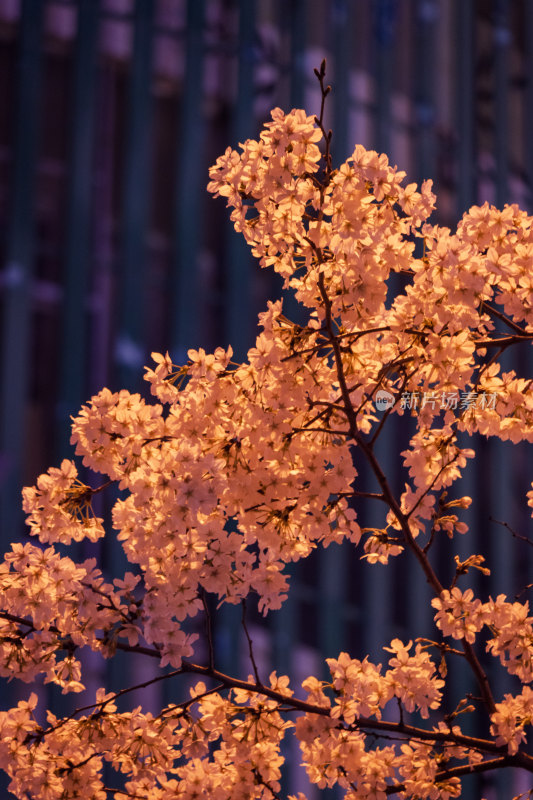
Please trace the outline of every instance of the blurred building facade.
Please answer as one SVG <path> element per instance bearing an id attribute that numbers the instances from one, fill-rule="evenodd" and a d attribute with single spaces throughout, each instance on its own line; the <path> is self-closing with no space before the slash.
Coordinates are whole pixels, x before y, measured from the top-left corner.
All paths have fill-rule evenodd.
<path id="1" fill-rule="evenodd" d="M 332 91 L 327 123 L 334 131 L 333 158 L 344 161 L 357 142 L 387 154 L 413 180 L 433 178 L 438 200 L 437 222 L 453 225 L 471 204 L 516 202 L 533 211 L 533 3 L 521 0 L 5 0 L 0 3 L 0 529 L 4 547 L 24 530 L 18 499 L 21 487 L 68 453 L 68 418 L 101 386 L 142 390 L 142 371 L 151 351 L 169 351 L 176 363 L 185 360 L 188 347 L 231 345 L 241 358 L 252 343 L 258 311 L 280 291 L 274 276 L 259 269 L 231 229 L 225 207 L 206 194 L 207 169 L 227 146 L 257 135 L 274 106 L 318 112 L 320 92 L 312 71 L 326 57 Z M 332 655 L 352 641 L 378 657 L 377 647 L 422 612 L 425 590 L 403 565 L 389 575 L 357 569 L 341 548 L 331 548 L 297 574 L 295 598 L 262 641 L 272 663 L 307 674 L 316 668 L 320 651 Z M 527 465 L 521 452 L 514 458 L 514 474 L 500 474 L 493 466 L 499 455 L 493 448 L 469 481 L 496 497 L 494 511 L 511 524 L 520 517 L 515 496 Z M 230 619 L 221 629 L 220 648 L 229 654 L 237 652 Z M 506 554 L 508 575 L 531 566 L 528 553 L 517 564 Z M 490 545 L 494 558 L 506 552 L 500 532 Z"/>

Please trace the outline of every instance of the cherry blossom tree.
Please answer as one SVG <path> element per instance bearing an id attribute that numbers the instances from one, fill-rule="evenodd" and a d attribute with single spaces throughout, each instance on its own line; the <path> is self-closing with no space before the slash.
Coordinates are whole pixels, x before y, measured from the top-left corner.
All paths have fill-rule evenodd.
<path id="1" fill-rule="evenodd" d="M 436 542 L 469 536 L 462 514 L 472 501 L 458 489 L 476 434 L 516 442 L 533 440 L 533 392 L 530 379 L 501 369 L 502 353 L 533 341 L 533 219 L 515 205 L 472 207 L 454 231 L 427 222 L 436 203 L 428 180 L 419 189 L 385 157 L 358 145 L 344 164 L 333 167 L 323 110 L 328 93 L 324 62 L 317 72 L 322 100 L 318 117 L 275 109 L 259 138 L 226 150 L 210 170 L 209 192 L 225 198 L 236 230 L 242 233 L 262 267 L 274 269 L 302 307 L 299 325 L 283 316 L 282 300 L 271 302 L 259 318 L 261 330 L 244 363 L 233 363 L 231 349 L 189 351 L 187 364 L 176 366 L 169 355 L 155 354 L 145 376 L 154 399 L 103 389 L 73 419 L 72 442 L 89 478 L 80 479 L 75 460 L 65 460 L 22 491 L 27 524 L 39 543 L 14 543 L 0 565 L 0 675 L 30 684 L 51 682 L 67 694 L 84 692 L 84 653 L 92 651 L 109 660 L 122 650 L 153 662 L 157 681 L 170 681 L 176 693 L 182 677 L 187 690 L 155 714 L 138 707 L 121 710 L 134 685 L 113 693 L 104 687 L 63 717 L 40 709 L 37 692 L 0 714 L 0 765 L 10 778 L 10 792 L 21 800 L 228 798 L 282 798 L 283 741 L 296 740 L 309 781 L 321 788 L 338 786 L 346 798 L 458 798 L 463 776 L 505 769 L 533 770 L 528 744 L 533 716 L 533 623 L 527 603 L 503 595 L 475 597 L 467 576 L 475 569 L 482 582 L 491 567 L 480 554 L 454 558 L 451 581 L 436 555 Z M 316 547 L 347 541 L 371 564 L 405 557 L 415 561 L 432 591 L 433 638 L 383 641 L 383 666 L 358 653 L 330 653 L 327 679 L 310 675 L 300 687 L 286 675 L 261 676 L 250 638 L 250 675 L 221 672 L 213 637 L 215 606 L 256 601 L 261 614 L 281 607 L 289 590 L 288 565 L 306 558 Z M 122 575 L 104 575 L 93 558 L 79 563 L 65 553 L 70 543 L 102 538 L 116 535 L 130 566 Z M 393 491 L 389 464 L 381 463 L 375 445 L 399 416 L 413 434 L 399 458 L 403 491 Z M 447 684 L 447 663 L 469 675 L 477 691 L 458 697 Z M 362 501 L 382 510 L 382 527 L 361 528 L 357 516 Z M 93 512 L 93 499 L 116 488 L 110 525 Z M 491 676 L 499 671 L 514 677 L 514 691 L 499 696 Z M 376 492 L 360 489 L 354 456 L 376 480 Z M 467 722 L 475 716 L 481 735 L 471 735 Z M 191 633 L 191 619 L 202 620 L 202 634 Z M 521 502 L 533 507 L 533 488 Z"/>

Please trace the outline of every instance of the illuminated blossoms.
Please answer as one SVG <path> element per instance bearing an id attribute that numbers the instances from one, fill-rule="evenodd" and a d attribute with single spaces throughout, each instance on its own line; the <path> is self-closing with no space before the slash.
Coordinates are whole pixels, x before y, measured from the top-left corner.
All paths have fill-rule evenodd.
<path id="1" fill-rule="evenodd" d="M 533 757 L 528 753 L 533 715 L 533 627 L 527 603 L 501 596 L 482 601 L 465 582 L 471 569 L 487 574 L 482 555 L 456 556 L 452 582 L 445 583 L 432 547 L 437 538 L 468 534 L 460 515 L 471 499 L 451 494 L 474 450 L 462 444 L 474 432 L 514 442 L 533 440 L 533 393 L 529 379 L 501 370 L 498 357 L 507 347 L 529 346 L 533 338 L 533 221 L 516 206 L 471 208 L 454 232 L 427 223 L 436 201 L 429 180 L 418 189 L 383 156 L 357 145 L 350 159 L 334 169 L 322 114 L 318 117 L 275 109 L 259 139 L 227 150 L 210 170 L 209 191 L 226 199 L 235 228 L 242 233 L 261 265 L 278 271 L 302 307 L 303 321 L 295 325 L 284 316 L 281 300 L 270 303 L 260 317 L 261 331 L 244 364 L 233 363 L 231 346 L 211 354 L 191 349 L 187 364 L 175 366 L 169 354 L 156 354 L 145 376 L 155 401 L 103 388 L 74 419 L 71 439 L 80 462 L 66 460 L 23 491 L 29 531 L 44 545 L 14 544 L 0 565 L 0 675 L 32 683 L 41 678 L 68 693 L 84 692 L 83 653 L 92 650 L 109 659 L 119 650 L 135 652 L 166 670 L 165 681 L 198 674 L 200 682 L 155 715 L 136 707 L 124 712 L 117 696 L 101 688 L 69 716 L 38 715 L 36 694 L 0 715 L 0 766 L 9 774 L 14 797 L 40 800 L 197 798 L 280 798 L 286 737 L 296 737 L 309 779 L 320 787 L 339 785 L 347 798 L 458 798 L 464 774 L 514 766 L 533 772 Z M 250 641 L 250 675 L 225 675 L 219 670 L 212 632 L 218 605 L 255 599 L 261 612 L 280 608 L 290 588 L 286 565 L 307 557 L 317 545 L 349 540 L 369 562 L 384 563 L 408 550 L 433 590 L 434 639 L 384 642 L 384 666 L 345 652 L 328 657 L 329 678 L 309 677 L 300 688 L 283 675 L 261 676 Z M 396 497 L 373 447 L 394 414 L 403 416 L 412 438 L 399 458 L 405 490 Z M 131 566 L 121 575 L 104 575 L 93 558 L 78 564 L 63 552 L 72 541 L 95 540 L 115 534 Z M 380 487 L 369 499 L 383 508 L 383 527 L 367 529 L 358 524 L 359 488 L 353 454 L 357 451 Z M 447 664 L 454 659 L 477 687 L 470 697 L 446 697 Z M 517 680 L 518 691 L 498 697 L 483 666 L 487 658 Z M 112 509 L 112 530 L 92 511 L 92 498 L 114 484 L 121 492 Z M 491 397 L 491 403 L 405 404 L 402 396 L 439 397 L 452 393 Z M 197 617 L 206 623 L 202 654 L 188 621 Z M 374 403 L 377 391 L 387 391 L 394 400 L 380 411 Z M 473 714 L 480 720 L 476 738 L 461 727 Z M 118 777 L 112 787 L 103 780 L 104 764 Z M 328 93 L 322 68 L 318 73 L 324 102 Z M 80 463 L 97 476 L 79 478 Z M 391 298 L 389 288 L 393 274 L 399 288 Z"/>

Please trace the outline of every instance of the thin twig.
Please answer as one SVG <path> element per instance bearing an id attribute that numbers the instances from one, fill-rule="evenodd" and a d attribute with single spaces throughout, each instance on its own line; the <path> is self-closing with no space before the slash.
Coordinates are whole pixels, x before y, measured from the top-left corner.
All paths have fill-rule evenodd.
<path id="1" fill-rule="evenodd" d="M 263 684 L 260 678 L 253 650 L 253 643 L 248 630 L 246 620 L 246 600 L 243 598 L 241 602 L 242 608 L 242 613 L 241 622 L 247 639 L 249 655 L 252 665 L 257 686 L 262 688 Z"/>
<path id="2" fill-rule="evenodd" d="M 209 668 L 214 669 L 214 644 L 212 632 L 212 624 L 211 613 L 208 604 L 205 590 L 202 589 L 201 596 L 203 606 L 205 614 L 205 620 L 206 634 L 208 645 L 208 654 L 209 652 L 208 660 Z"/>
<path id="3" fill-rule="evenodd" d="M 480 311 L 486 310 L 490 315 L 495 317 L 501 321 L 517 333 L 517 334 L 522 335 L 527 332 L 523 330 L 520 326 L 515 323 L 495 308 L 487 303 L 486 301 L 481 302 Z"/>
<path id="4" fill-rule="evenodd" d="M 502 526 L 508 530 L 514 538 L 522 541 L 531 546 L 533 546 L 533 540 L 532 540 L 525 536 L 517 533 L 507 522 L 501 521 L 496 519 L 489 515 L 489 521 L 493 522 Z"/>

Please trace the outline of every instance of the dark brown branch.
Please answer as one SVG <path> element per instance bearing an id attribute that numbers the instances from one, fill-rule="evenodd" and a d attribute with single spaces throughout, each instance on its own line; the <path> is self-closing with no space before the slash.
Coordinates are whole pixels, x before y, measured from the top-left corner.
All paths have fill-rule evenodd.
<path id="1" fill-rule="evenodd" d="M 348 497 L 348 498 L 355 497 L 362 497 L 370 499 L 374 499 L 386 502 L 386 500 L 383 494 L 375 492 L 370 492 L 353 490 L 349 492 L 343 492 L 339 493 L 339 496 Z"/>
<path id="2" fill-rule="evenodd" d="M 518 766 L 523 767 L 523 763 L 517 763 L 516 756 L 506 755 L 498 758 L 487 760 L 471 765 L 464 765 L 452 767 L 442 770 L 435 775 L 433 783 L 437 784 L 448 780 L 454 777 L 462 777 L 474 774 L 479 774 L 497 769 L 501 769 L 507 767 L 514 767 Z M 388 796 L 405 790 L 405 784 L 395 784 L 388 787 L 385 791 Z"/>
<path id="3" fill-rule="evenodd" d="M 325 85 L 326 59 L 323 59 L 320 66 L 320 70 L 314 70 L 315 74 L 319 81 L 321 92 L 321 104 L 319 117 L 315 117 L 316 122 L 322 133 L 325 143 L 325 151 L 324 155 L 325 165 L 325 183 L 320 187 L 321 195 L 323 195 L 324 187 L 328 183 L 332 173 L 331 154 L 330 148 L 332 135 L 332 130 L 326 131 L 324 125 L 324 120 L 325 100 L 331 90 L 331 86 Z"/>
<path id="4" fill-rule="evenodd" d="M 40 730 L 37 737 L 42 738 L 48 732 L 57 728 L 84 711 L 99 708 L 95 714 L 102 713 L 107 704 L 129 693 L 149 686 L 161 681 L 188 674 L 198 674 L 217 682 L 217 687 L 206 690 L 205 694 L 226 689 L 238 689 L 270 698 L 278 703 L 278 711 L 289 713 L 300 712 L 330 717 L 332 708 L 305 701 L 260 684 L 229 676 L 210 666 L 204 666 L 184 661 L 181 667 L 170 672 L 156 676 L 141 683 L 127 687 L 115 693 L 100 703 L 95 703 L 76 709 L 70 716 L 63 719 L 55 726 L 46 731 Z M 459 745 L 488 754 L 494 754 L 507 759 L 505 748 L 490 740 L 456 733 L 452 731 L 441 731 L 429 730 L 408 724 L 403 721 L 395 722 L 361 716 L 349 725 L 338 724 L 348 730 L 359 730 L 365 733 L 373 732 L 378 735 L 393 734 L 398 737 L 407 738 L 444 745 Z M 508 762 L 533 772 L 533 756 L 519 752 Z M 199 695 L 173 707 L 172 711 L 190 706 L 204 695 Z"/>
<path id="5" fill-rule="evenodd" d="M 455 733 L 451 731 L 447 732 L 428 730 L 411 725 L 360 716 L 354 723 L 345 727 L 349 730 L 374 731 L 388 732 L 418 740 L 460 745 L 483 752 L 501 754 L 505 752 L 506 748 L 495 744 L 494 741 Z M 330 716 L 332 710 L 328 707 L 320 706 L 291 696 L 287 696 L 266 686 L 258 687 L 253 683 L 229 676 L 217 670 L 211 670 L 207 667 L 188 662 L 184 662 L 181 669 L 183 673 L 199 674 L 217 681 L 227 688 L 235 688 L 266 696 L 276 701 L 289 712 L 299 711 L 322 716 Z M 533 757 L 520 752 L 520 765 L 533 772 Z"/>
<path id="6" fill-rule="evenodd" d="M 161 655 L 160 651 L 156 649 L 142 646 L 143 645 L 129 645 L 115 640 L 112 644 L 115 648 L 125 652 L 137 653 L 160 659 Z M 4 611 L 0 610 L 0 619 L 5 619 L 14 623 L 27 626 L 31 632 L 40 632 L 42 629 L 36 627 L 32 621 L 25 618 L 14 615 Z M 57 635 L 64 641 L 70 638 L 64 634 L 55 626 L 50 626 L 46 629 Z M 103 637 L 95 637 L 95 641 L 108 646 L 109 642 Z M 58 648 L 63 649 L 60 642 L 58 642 Z M 98 649 L 96 652 L 100 652 Z"/>
<path id="7" fill-rule="evenodd" d="M 526 332 L 518 325 L 511 320 L 504 314 L 489 304 L 485 301 L 481 302 L 480 311 L 486 310 L 489 315 L 497 318 L 497 319 L 505 324 L 522 337 Z"/>
<path id="8" fill-rule="evenodd" d="M 201 598 L 205 614 L 206 628 L 206 634 L 208 645 L 208 661 L 210 668 L 214 668 L 214 648 L 212 630 L 212 623 L 210 610 L 209 608 L 205 590 L 201 589 Z"/>
<path id="9" fill-rule="evenodd" d="M 318 287 L 324 304 L 326 327 L 334 352 L 337 377 L 345 407 L 345 411 L 349 425 L 351 436 L 362 451 L 370 465 L 375 475 L 390 508 L 400 525 L 406 544 L 418 561 L 429 583 L 438 597 L 443 591 L 443 587 L 433 569 L 425 552 L 416 542 L 410 529 L 408 517 L 403 513 L 391 490 L 386 477 L 369 444 L 363 439 L 358 430 L 356 416 L 352 405 L 345 378 L 340 347 L 333 329 L 332 320 L 331 303 L 325 288 L 324 275 L 321 271 L 318 280 Z M 478 683 L 485 706 L 489 714 L 495 713 L 496 708 L 487 676 L 482 667 L 472 646 L 462 639 L 462 647 Z M 319 248 L 314 247 L 320 264 L 321 254 Z"/>
<path id="10" fill-rule="evenodd" d="M 244 597 L 241 602 L 242 608 L 242 613 L 241 622 L 244 630 L 248 645 L 249 657 L 252 665 L 257 686 L 262 687 L 264 683 L 260 680 L 258 669 L 253 650 L 253 643 L 249 633 L 246 621 L 246 602 Z"/>
<path id="11" fill-rule="evenodd" d="M 502 350 L 507 347 L 516 343 L 529 342 L 533 340 L 533 333 L 524 333 L 521 335 L 517 334 L 513 336 L 503 337 L 497 339 L 477 340 L 475 343 L 475 348 L 482 348 L 498 346 L 502 348 Z"/>

